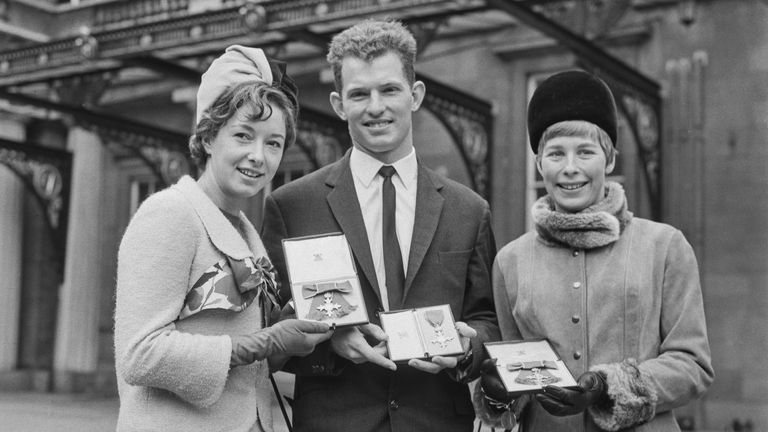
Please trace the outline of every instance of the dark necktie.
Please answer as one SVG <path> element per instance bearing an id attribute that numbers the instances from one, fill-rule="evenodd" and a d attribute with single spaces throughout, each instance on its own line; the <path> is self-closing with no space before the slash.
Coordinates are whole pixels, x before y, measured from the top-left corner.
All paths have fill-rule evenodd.
<path id="1" fill-rule="evenodd" d="M 396 171 L 394 167 L 390 166 L 382 166 L 378 173 L 384 178 L 382 189 L 383 233 L 383 250 L 385 270 L 385 281 L 389 302 L 390 310 L 395 310 L 401 308 L 402 302 L 404 279 L 404 271 L 400 247 L 397 236 L 396 225 L 396 196 L 392 178 Z"/>

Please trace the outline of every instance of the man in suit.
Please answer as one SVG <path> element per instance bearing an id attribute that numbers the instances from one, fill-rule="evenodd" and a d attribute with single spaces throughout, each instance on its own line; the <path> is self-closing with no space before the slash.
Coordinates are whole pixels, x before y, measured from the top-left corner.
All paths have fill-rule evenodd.
<path id="1" fill-rule="evenodd" d="M 290 296 L 281 239 L 342 231 L 346 236 L 354 256 L 370 324 L 337 329 L 330 342 L 318 346 L 311 356 L 293 359 L 287 369 L 297 374 L 293 410 L 295 431 L 471 431 L 474 417 L 467 381 L 478 375 L 483 342 L 499 339 L 490 280 L 491 265 L 496 252 L 488 203 L 469 189 L 426 168 L 416 157 L 412 137 L 412 113 L 419 108 L 425 94 L 425 84 L 414 79 L 415 40 L 401 23 L 390 21 L 364 21 L 335 36 L 330 46 L 328 60 L 334 72 L 335 88 L 329 99 L 337 115 L 347 122 L 354 147 L 339 161 L 273 191 L 266 201 L 263 241 L 282 279 L 283 294 Z M 464 355 L 415 360 L 397 366 L 386 357 L 385 335 L 380 327 L 377 312 L 436 305 L 449 303 L 465 350 Z"/>

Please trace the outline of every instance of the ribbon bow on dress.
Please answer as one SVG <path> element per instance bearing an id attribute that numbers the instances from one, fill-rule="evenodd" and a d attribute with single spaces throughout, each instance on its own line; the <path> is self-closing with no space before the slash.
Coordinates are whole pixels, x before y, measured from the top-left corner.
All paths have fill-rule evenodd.
<path id="1" fill-rule="evenodd" d="M 268 311 L 274 308 L 279 308 L 279 294 L 277 289 L 276 274 L 274 267 L 267 257 L 262 256 L 255 260 L 249 257 L 243 260 L 236 260 L 229 257 L 225 257 L 205 271 L 195 283 L 186 296 L 184 306 L 179 315 L 179 319 L 183 319 L 207 309 L 224 309 L 239 312 L 244 310 L 258 297 L 258 304 Z"/>

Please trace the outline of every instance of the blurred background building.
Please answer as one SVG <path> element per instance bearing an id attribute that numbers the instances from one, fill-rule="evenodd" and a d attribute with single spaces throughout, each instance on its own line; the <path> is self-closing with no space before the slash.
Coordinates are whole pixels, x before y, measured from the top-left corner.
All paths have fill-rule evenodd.
<path id="1" fill-rule="evenodd" d="M 531 227 L 529 207 L 544 191 L 528 150 L 525 120 L 527 100 L 539 82 L 554 72 L 579 67 L 603 76 L 615 92 L 620 111 L 620 159 L 613 178 L 624 184 L 633 213 L 680 227 L 693 246 L 699 260 L 716 380 L 706 396 L 676 413 L 687 430 L 768 429 L 768 183 L 768 0 L 296 0 L 274 1 L 216 0 L 0 0 L 0 321 L 0 390 L 115 394 L 112 331 L 117 247 L 130 217 L 144 198 L 194 170 L 185 152 L 200 74 L 225 47 L 236 43 L 264 47 L 269 56 L 285 60 L 300 89 L 301 112 L 299 142 L 287 152 L 272 189 L 339 158 L 349 146 L 345 124 L 334 117 L 328 101 L 333 77 L 323 57 L 332 34 L 365 17 L 392 17 L 404 21 L 417 37 L 420 53 L 416 69 L 427 88 L 426 102 L 416 116 L 415 144 L 425 163 L 474 189 L 491 202 L 498 245 L 514 239 Z M 261 223 L 261 196 L 249 212 L 255 224 Z"/>

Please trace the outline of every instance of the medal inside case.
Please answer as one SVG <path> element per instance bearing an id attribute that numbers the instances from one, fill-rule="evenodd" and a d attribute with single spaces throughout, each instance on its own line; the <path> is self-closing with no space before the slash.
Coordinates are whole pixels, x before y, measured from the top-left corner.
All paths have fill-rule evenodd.
<path id="1" fill-rule="evenodd" d="M 577 383 L 573 376 L 554 348 L 547 339 L 493 342 L 484 343 L 484 346 L 490 358 L 496 359 L 496 369 L 500 378 L 510 395 L 515 397 L 527 393 L 538 393 L 543 391 L 543 386 L 552 385 L 568 388 L 576 387 Z"/>
<path id="2" fill-rule="evenodd" d="M 413 359 L 426 359 L 436 356 L 446 356 L 459 355 L 464 353 L 460 338 L 455 326 L 455 321 L 449 305 L 444 305 L 384 312 L 380 313 L 381 326 L 388 336 L 387 345 L 390 359 L 395 362 Z"/>
<path id="3" fill-rule="evenodd" d="M 326 322 L 335 327 L 364 324 L 369 321 L 351 250 L 344 234 L 338 233 L 284 239 L 282 245 L 284 251 L 296 316 L 300 319 Z"/>

